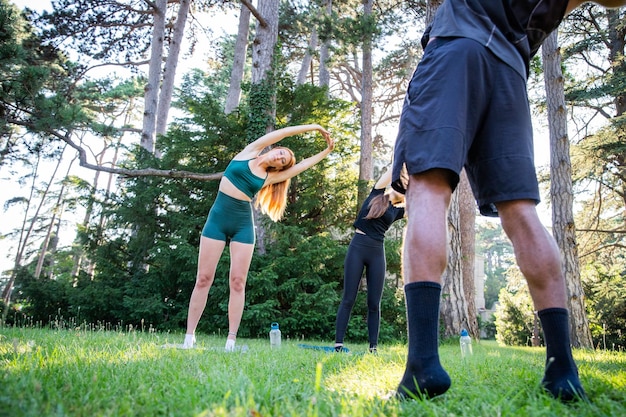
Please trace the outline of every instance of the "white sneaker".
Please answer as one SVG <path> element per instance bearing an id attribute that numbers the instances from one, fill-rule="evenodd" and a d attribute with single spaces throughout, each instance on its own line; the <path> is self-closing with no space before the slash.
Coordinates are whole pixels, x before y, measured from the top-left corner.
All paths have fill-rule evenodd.
<path id="1" fill-rule="evenodd" d="M 225 351 L 228 352 L 233 352 L 235 349 L 235 340 L 231 339 L 227 339 L 226 342 L 225 347 Z"/>

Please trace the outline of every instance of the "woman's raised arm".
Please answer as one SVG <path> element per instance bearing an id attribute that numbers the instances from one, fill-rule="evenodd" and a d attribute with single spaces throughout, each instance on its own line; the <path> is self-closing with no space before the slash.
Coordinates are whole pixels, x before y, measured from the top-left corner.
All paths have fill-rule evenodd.
<path id="1" fill-rule="evenodd" d="M 268 179 L 266 180 L 266 184 L 278 183 L 291 178 L 315 165 L 328 155 L 334 148 L 334 140 L 331 138 L 329 133 L 324 130 L 323 133 L 325 139 L 327 143 L 327 147 L 322 151 L 301 161 L 295 165 L 285 170 L 269 173 Z"/>
<path id="2" fill-rule="evenodd" d="M 314 130 L 318 130 L 324 137 L 329 136 L 329 133 L 321 126 L 317 124 L 310 124 L 306 125 L 301 125 L 285 127 L 268 133 L 257 139 L 246 146 L 242 152 L 257 154 L 267 147 L 274 144 L 287 137 Z"/>
<path id="3" fill-rule="evenodd" d="M 392 170 L 390 166 L 380 177 L 373 187 L 376 189 L 381 189 L 385 188 L 391 183 L 392 175 Z"/>

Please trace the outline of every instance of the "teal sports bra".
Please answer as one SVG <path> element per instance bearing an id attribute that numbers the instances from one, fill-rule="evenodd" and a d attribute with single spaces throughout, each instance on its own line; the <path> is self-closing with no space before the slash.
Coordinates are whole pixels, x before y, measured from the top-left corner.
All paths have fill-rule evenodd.
<path id="1" fill-rule="evenodd" d="M 267 177 L 266 178 L 262 178 L 254 174 L 249 167 L 249 160 L 231 160 L 223 175 L 230 180 L 231 183 L 238 189 L 252 199 L 263 186 Z"/>

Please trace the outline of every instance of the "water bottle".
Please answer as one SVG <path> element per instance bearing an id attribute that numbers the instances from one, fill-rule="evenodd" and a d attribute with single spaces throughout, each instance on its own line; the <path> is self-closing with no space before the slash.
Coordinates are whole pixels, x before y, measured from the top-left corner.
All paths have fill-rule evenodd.
<path id="1" fill-rule="evenodd" d="M 460 336 L 460 341 L 461 355 L 463 359 L 472 355 L 472 341 L 466 329 L 462 329 Z"/>
<path id="2" fill-rule="evenodd" d="M 270 344 L 271 348 L 276 348 L 280 347 L 281 343 L 281 331 L 280 331 L 278 323 L 274 322 L 272 323 L 271 324 L 271 329 L 269 333 L 270 340 Z"/>

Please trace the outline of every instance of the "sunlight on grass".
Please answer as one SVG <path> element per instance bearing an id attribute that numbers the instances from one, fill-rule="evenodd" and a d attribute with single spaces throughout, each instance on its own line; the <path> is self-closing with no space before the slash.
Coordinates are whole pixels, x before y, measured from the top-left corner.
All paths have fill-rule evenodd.
<path id="1" fill-rule="evenodd" d="M 405 345 L 381 345 L 377 355 L 366 353 L 367 345 L 352 344 L 350 354 L 301 349 L 296 342 L 286 340 L 280 350 L 271 350 L 267 340 L 240 339 L 237 345 L 250 347 L 247 352 L 224 353 L 223 338 L 198 335 L 199 349 L 184 350 L 162 346 L 180 341 L 180 335 L 136 332 L 0 328 L 0 410 L 11 410 L 7 416 L 229 416 L 239 417 L 298 416 L 314 417 L 405 416 L 579 416 L 586 417 L 626 415 L 624 396 L 626 388 L 626 353 L 574 350 L 583 382 L 592 402 L 566 406 L 542 393 L 540 385 L 545 357 L 544 349 L 502 347 L 493 342 L 474 343 L 474 356 L 463 360 L 457 344 L 443 344 L 440 349 L 442 363 L 452 378 L 452 387 L 445 395 L 430 401 L 398 401 L 392 396 L 404 371 L 406 352 Z"/>
<path id="2" fill-rule="evenodd" d="M 325 384 L 328 390 L 350 394 L 369 399 L 378 397 L 379 398 L 388 397 L 391 391 L 395 390 L 399 381 L 398 376 L 402 374 L 404 370 L 404 365 L 397 363 L 390 367 L 387 359 L 387 355 L 382 354 L 376 355 L 366 354 L 364 355 L 349 357 L 350 361 L 337 373 L 327 376 Z"/>

